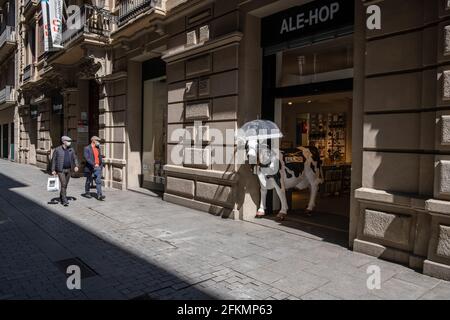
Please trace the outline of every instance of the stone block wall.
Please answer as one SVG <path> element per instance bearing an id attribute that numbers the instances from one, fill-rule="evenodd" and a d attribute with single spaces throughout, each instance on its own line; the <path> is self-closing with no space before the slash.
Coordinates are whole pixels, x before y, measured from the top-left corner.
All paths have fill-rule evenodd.
<path id="1" fill-rule="evenodd" d="M 31 155 L 33 147 L 30 137 L 31 124 L 30 109 L 29 105 L 25 105 L 18 108 L 19 116 L 19 132 L 18 147 L 17 145 L 18 151 L 18 162 L 25 164 L 34 164 L 32 160 L 35 156 L 32 157 Z"/>
<path id="2" fill-rule="evenodd" d="M 51 146 L 50 125 L 51 103 L 49 99 L 45 98 L 44 100 L 39 102 L 38 106 L 37 131 L 37 136 L 36 159 L 36 165 L 42 169 L 47 170 L 49 165 L 51 154 Z"/>
<path id="3" fill-rule="evenodd" d="M 237 126 L 239 87 L 239 52 L 242 35 L 239 31 L 239 22 L 236 1 L 231 1 L 226 5 L 221 1 L 216 1 L 187 14 L 168 24 L 166 29 L 171 32 L 167 50 L 163 58 L 167 63 L 168 95 L 168 148 L 167 153 L 168 165 L 166 166 L 167 182 L 164 198 L 167 200 L 213 213 L 218 215 L 235 217 L 237 212 L 236 195 L 236 167 L 233 161 L 218 161 L 228 151 L 234 157 L 234 138 L 225 139 L 227 129 L 235 130 Z M 175 135 L 176 129 L 185 129 L 191 137 L 199 136 L 201 143 L 195 145 L 191 139 L 185 140 L 182 146 L 178 143 L 183 139 Z M 175 153 L 181 157 L 181 164 L 174 160 L 171 153 Z M 220 132 L 224 140 L 219 140 L 213 132 Z M 201 163 L 193 162 L 195 158 L 202 159 Z"/>
<path id="4" fill-rule="evenodd" d="M 103 78 L 100 88 L 100 96 L 99 107 L 100 115 L 99 119 L 100 125 L 99 136 L 105 142 L 102 146 L 102 152 L 105 157 L 104 182 L 106 186 L 118 189 L 126 189 L 126 183 L 126 126 L 127 90 L 127 74 L 124 70 Z"/>
<path id="5" fill-rule="evenodd" d="M 402 0 L 380 1 L 362 1 L 355 14 L 365 15 L 366 6 L 377 4 L 381 10 L 381 30 L 367 30 L 365 25 L 355 26 L 365 30 L 364 103 L 364 129 L 362 165 L 362 188 L 357 190 L 355 195 L 360 204 L 357 237 L 354 243 L 355 250 L 382 256 L 421 269 L 428 274 L 446 278 L 450 277 L 450 252 L 448 248 L 447 233 L 450 222 L 450 183 L 449 176 L 450 150 L 447 143 L 449 104 L 450 85 L 446 74 L 450 60 L 447 50 L 450 39 L 447 27 L 450 23 L 450 9 L 446 1 L 411 0 L 406 6 Z"/>

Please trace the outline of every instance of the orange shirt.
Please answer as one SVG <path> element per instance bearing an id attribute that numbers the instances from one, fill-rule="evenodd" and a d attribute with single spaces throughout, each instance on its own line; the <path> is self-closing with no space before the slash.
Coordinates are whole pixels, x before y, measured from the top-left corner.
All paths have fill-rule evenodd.
<path id="1" fill-rule="evenodd" d="M 96 165 L 100 165 L 99 156 L 99 151 L 97 147 L 93 146 L 92 146 L 94 157 L 95 166 Z"/>

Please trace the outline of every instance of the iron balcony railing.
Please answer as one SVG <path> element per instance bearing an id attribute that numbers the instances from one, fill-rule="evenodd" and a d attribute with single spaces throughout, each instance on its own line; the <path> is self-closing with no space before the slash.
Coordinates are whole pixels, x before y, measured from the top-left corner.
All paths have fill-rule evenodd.
<path id="1" fill-rule="evenodd" d="M 14 101 L 14 90 L 13 86 L 8 85 L 1 89 L 0 92 L 0 104 L 4 104 L 6 102 Z"/>
<path id="2" fill-rule="evenodd" d="M 27 65 L 23 70 L 23 76 L 22 80 L 24 83 L 29 81 L 33 76 L 33 73 L 34 67 L 31 63 L 30 65 Z"/>
<path id="3" fill-rule="evenodd" d="M 113 20 L 112 19 L 112 14 L 107 10 L 88 5 L 83 5 L 80 10 L 75 12 L 67 18 L 67 22 L 63 24 L 62 44 L 65 45 L 84 34 L 94 34 L 106 37 L 110 35 Z"/>
<path id="4" fill-rule="evenodd" d="M 162 0 L 122 0 L 119 5 L 119 12 L 117 24 L 119 27 L 124 24 L 131 19 L 135 17 L 149 9 L 157 7 L 161 7 Z"/>
<path id="5" fill-rule="evenodd" d="M 0 36 L 0 47 L 1 47 L 7 42 L 14 42 L 15 40 L 15 36 L 14 27 L 10 26 L 6 26 Z"/>

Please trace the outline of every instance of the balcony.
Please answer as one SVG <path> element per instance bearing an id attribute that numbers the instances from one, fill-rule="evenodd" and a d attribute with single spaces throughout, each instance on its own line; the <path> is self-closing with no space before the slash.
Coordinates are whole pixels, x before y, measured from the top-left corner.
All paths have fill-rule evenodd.
<path id="1" fill-rule="evenodd" d="M 6 56 L 10 54 L 14 49 L 16 44 L 14 27 L 10 26 L 6 26 L 6 28 L 1 32 L 0 39 L 0 61 L 4 60 Z"/>
<path id="2" fill-rule="evenodd" d="M 23 11 L 24 16 L 28 18 L 30 18 L 33 13 L 40 3 L 39 0 L 24 0 Z"/>
<path id="3" fill-rule="evenodd" d="M 74 41 L 84 36 L 90 36 L 105 38 L 102 40 L 107 40 L 111 32 L 112 20 L 112 16 L 110 12 L 104 9 L 88 5 L 84 5 L 81 10 L 74 13 L 69 17 L 64 25 L 62 37 L 62 43 L 66 49 Z"/>
<path id="4" fill-rule="evenodd" d="M 137 16 L 146 11 L 153 8 L 160 8 L 162 4 L 162 0 L 124 0 L 119 3 L 118 18 L 117 24 L 119 28 L 133 18 L 137 17 Z"/>
<path id="5" fill-rule="evenodd" d="M 13 86 L 8 85 L 1 89 L 0 92 L 0 110 L 15 104 L 15 90 Z"/>

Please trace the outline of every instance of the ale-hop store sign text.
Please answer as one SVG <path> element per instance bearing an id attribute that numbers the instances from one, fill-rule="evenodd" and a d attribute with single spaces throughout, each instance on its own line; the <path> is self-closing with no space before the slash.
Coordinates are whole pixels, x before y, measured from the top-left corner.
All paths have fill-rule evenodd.
<path id="1" fill-rule="evenodd" d="M 352 0 L 322 0 L 320 1 L 314 1 L 301 6 L 294 7 L 263 19 L 262 22 L 262 46 L 268 46 L 319 33 L 329 31 L 343 27 L 353 25 L 354 21 L 354 4 Z"/>
<path id="2" fill-rule="evenodd" d="M 281 35 L 285 34 L 283 33 L 291 32 L 305 28 L 305 26 L 311 26 L 326 22 L 329 20 L 333 20 L 336 15 L 339 11 L 341 5 L 337 2 L 334 2 L 329 5 L 325 5 L 320 8 L 315 8 L 314 10 L 310 10 L 306 17 L 304 12 L 299 13 L 295 17 L 291 17 L 283 19 L 280 34 Z"/>

